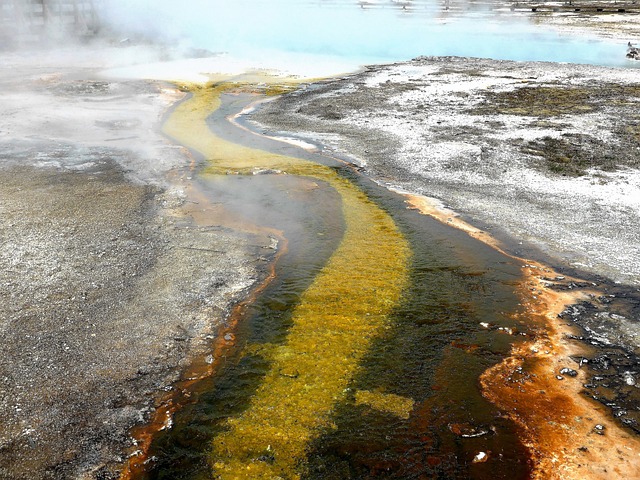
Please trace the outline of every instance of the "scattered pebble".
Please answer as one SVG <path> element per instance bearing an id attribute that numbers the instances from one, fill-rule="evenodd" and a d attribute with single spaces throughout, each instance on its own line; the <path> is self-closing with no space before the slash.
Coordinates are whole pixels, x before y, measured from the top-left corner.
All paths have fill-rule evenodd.
<path id="1" fill-rule="evenodd" d="M 495 432 L 495 427 L 477 426 L 466 423 L 453 423 L 448 425 L 451 432 L 463 438 L 475 438 L 487 435 L 491 432 Z"/>
<path id="2" fill-rule="evenodd" d="M 630 386 L 634 386 L 638 383 L 635 377 L 632 372 L 631 372 L 626 371 L 623 375 L 625 383 Z"/>
<path id="3" fill-rule="evenodd" d="M 485 452 L 478 452 L 480 453 L 476 454 L 473 460 L 473 463 L 483 463 L 487 461 L 489 457 L 487 453 Z"/>

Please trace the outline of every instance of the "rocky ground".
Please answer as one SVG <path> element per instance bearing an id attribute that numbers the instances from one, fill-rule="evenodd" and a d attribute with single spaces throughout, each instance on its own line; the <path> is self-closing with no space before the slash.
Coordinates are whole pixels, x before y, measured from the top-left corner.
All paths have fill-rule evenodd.
<path id="1" fill-rule="evenodd" d="M 158 124 L 164 112 L 180 95 L 164 85 L 138 81 L 120 82 L 98 78 L 93 71 L 35 62 L 29 66 L 3 59 L 12 66 L 0 82 L 0 300 L 0 478 L 10 480 L 42 478 L 117 478 L 124 450 L 131 446 L 129 428 L 147 417 L 156 398 L 172 385 L 191 356 L 203 351 L 231 306 L 264 274 L 259 258 L 261 242 L 270 245 L 270 238 L 246 234 L 215 225 L 201 226 L 180 211 L 186 197 L 179 181 L 169 184 L 166 176 L 180 177 L 192 159 L 159 135 Z"/>

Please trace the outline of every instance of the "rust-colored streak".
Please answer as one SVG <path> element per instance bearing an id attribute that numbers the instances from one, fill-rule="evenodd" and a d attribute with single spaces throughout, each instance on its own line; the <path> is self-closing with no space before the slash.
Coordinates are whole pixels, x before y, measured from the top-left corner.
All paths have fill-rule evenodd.
<path id="1" fill-rule="evenodd" d="M 233 308 L 226 323 L 220 326 L 207 354 L 195 359 L 179 381 L 159 401 L 151 419 L 148 423 L 136 427 L 130 432 L 137 449 L 130 457 L 120 476 L 120 480 L 133 480 L 143 475 L 150 461 L 149 452 L 153 440 L 160 431 L 170 427 L 174 414 L 182 407 L 194 401 L 192 394 L 198 382 L 215 374 L 231 354 L 236 345 L 236 329 L 245 316 L 247 309 L 275 278 L 278 259 L 288 251 L 288 241 L 279 230 L 260 227 L 244 221 L 236 215 L 228 214 L 222 210 L 216 209 L 215 215 L 210 214 L 214 208 L 207 199 L 194 184 L 189 184 L 185 189 L 187 201 L 181 209 L 181 215 L 192 218 L 198 226 L 220 223 L 240 231 L 268 234 L 278 239 L 278 247 L 265 279 L 254 287 L 245 299 Z M 204 359 L 208 357 L 214 360 L 209 363 Z"/>
<path id="2" fill-rule="evenodd" d="M 582 480 L 618 478 L 623 479 L 640 478 L 640 439 L 616 424 L 605 407 L 581 394 L 586 373 L 570 357 L 586 356 L 586 346 L 567 340 L 567 335 L 576 333 L 572 327 L 560 320 L 558 315 L 568 306 L 586 298 L 590 291 L 557 292 L 547 287 L 549 278 L 558 277 L 557 273 L 545 265 L 508 254 L 497 240 L 487 233 L 461 220 L 455 212 L 445 209 L 436 200 L 400 192 L 406 195 L 408 206 L 461 230 L 504 254 L 523 263 L 523 280 L 517 288 L 524 311 L 519 315 L 536 330 L 532 341 L 514 346 L 509 357 L 483 373 L 480 379 L 483 395 L 502 410 L 506 416 L 518 424 L 522 429 L 523 443 L 529 448 L 533 463 L 532 478 L 538 480 Z M 564 367 L 578 370 L 578 377 L 558 379 L 559 371 Z M 582 283 L 580 279 L 566 277 L 564 282 Z M 465 345 L 452 345 L 461 349 Z"/>
<path id="3" fill-rule="evenodd" d="M 534 463 L 533 479 L 548 480 L 637 478 L 640 471 L 640 440 L 614 423 L 607 408 L 581 394 L 582 386 L 586 375 L 570 357 L 584 355 L 587 347 L 568 341 L 565 336 L 574 332 L 570 326 L 558 320 L 558 315 L 567 305 L 575 303 L 584 292 L 562 293 L 540 288 L 540 274 L 550 272 L 539 265 L 529 265 L 525 271 L 525 282 L 521 290 L 526 309 L 526 315 L 542 326 L 534 340 L 514 348 L 510 357 L 482 374 L 481 381 L 484 395 L 501 409 L 523 429 L 523 442 L 531 451 Z M 565 367 L 578 370 L 578 377 L 557 378 L 561 369 Z"/>

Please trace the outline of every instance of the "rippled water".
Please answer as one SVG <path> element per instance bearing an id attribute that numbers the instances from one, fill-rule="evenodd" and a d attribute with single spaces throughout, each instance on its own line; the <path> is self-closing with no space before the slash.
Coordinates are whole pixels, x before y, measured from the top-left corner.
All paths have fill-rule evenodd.
<path id="1" fill-rule="evenodd" d="M 352 59 L 358 64 L 404 60 L 423 55 L 446 55 L 483 57 L 499 59 L 552 61 L 624 66 L 635 65 L 625 59 L 627 39 L 604 41 L 582 35 L 570 37 L 534 24 L 533 17 L 509 11 L 508 2 L 439 0 L 306 0 L 250 0 L 239 2 L 216 0 L 186 0 L 178 5 L 174 2 L 143 0 L 134 3 L 114 0 L 110 15 L 118 25 L 168 36 L 186 38 L 193 46 L 243 56 L 277 55 L 282 52 L 333 56 Z"/>

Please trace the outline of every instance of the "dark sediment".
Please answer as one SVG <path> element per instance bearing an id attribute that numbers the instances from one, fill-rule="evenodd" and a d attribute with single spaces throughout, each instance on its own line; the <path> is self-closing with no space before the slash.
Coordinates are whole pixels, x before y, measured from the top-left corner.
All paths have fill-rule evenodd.
<path id="1" fill-rule="evenodd" d="M 640 304 L 640 295 L 637 290 L 626 289 L 618 286 L 611 286 L 604 289 L 604 295 L 570 306 L 560 314 L 561 318 L 570 321 L 580 329 L 581 333 L 570 338 L 592 346 L 585 355 L 574 358 L 577 366 L 588 369 L 589 373 L 583 393 L 610 408 L 615 418 L 623 425 L 640 434 L 640 414 L 638 410 L 640 403 L 640 351 L 637 332 Z"/>

